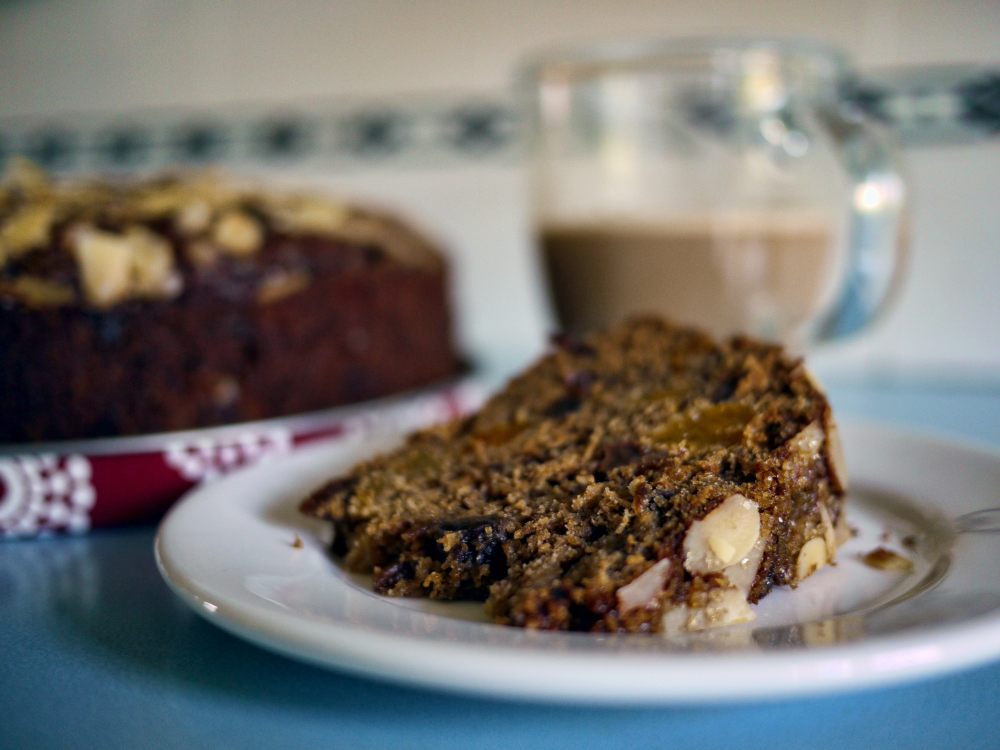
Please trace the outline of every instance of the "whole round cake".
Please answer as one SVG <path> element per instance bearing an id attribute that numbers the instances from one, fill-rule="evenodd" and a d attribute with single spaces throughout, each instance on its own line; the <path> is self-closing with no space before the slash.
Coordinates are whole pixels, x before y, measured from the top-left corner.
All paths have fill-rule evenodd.
<path id="1" fill-rule="evenodd" d="M 452 343 L 446 262 L 425 238 L 395 218 L 317 195 L 263 190 L 228 183 L 208 175 L 169 176 L 140 182 L 53 182 L 30 164 L 17 162 L 0 188 L 0 443 L 150 433 L 281 416 L 359 401 L 430 384 L 458 373 L 463 365 Z"/>

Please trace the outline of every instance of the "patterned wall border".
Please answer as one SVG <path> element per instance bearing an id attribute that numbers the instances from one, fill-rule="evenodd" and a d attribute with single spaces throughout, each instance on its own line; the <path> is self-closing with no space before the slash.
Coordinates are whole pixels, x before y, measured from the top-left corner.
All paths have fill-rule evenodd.
<path id="1" fill-rule="evenodd" d="M 516 162 L 523 152 L 523 130 L 513 95 L 506 92 L 487 94 L 456 94 L 263 106 L 222 106 L 210 109 L 151 110 L 104 116 L 96 114 L 32 119 L 0 119 L 0 164 L 12 154 L 26 155 L 52 171 L 138 171 L 178 164 L 234 163 L 289 167 L 311 162 L 342 170 L 409 166 L 438 167 L 470 162 Z M 1000 70 L 955 65 L 883 72 L 851 83 L 845 93 L 856 105 L 895 127 L 904 143 L 913 145 L 963 141 L 1000 135 Z"/>
<path id="2" fill-rule="evenodd" d="M 872 73 L 851 83 L 846 95 L 869 114 L 894 126 L 904 144 L 917 145 L 967 141 L 1000 136 L 1000 69 L 994 67 L 959 65 L 940 65 L 924 67 L 902 68 Z"/>
<path id="3" fill-rule="evenodd" d="M 149 110 L 108 116 L 94 115 L 0 120 L 0 163 L 13 154 L 25 155 L 53 172 L 98 171 L 106 172 L 147 170 L 175 164 L 190 165 L 233 163 L 288 167 L 320 162 L 343 170 L 407 166 L 445 166 L 462 162 L 515 162 L 521 152 L 520 124 L 511 98 L 500 95 L 441 95 L 383 100 L 250 106 L 221 106 L 210 109 Z"/>

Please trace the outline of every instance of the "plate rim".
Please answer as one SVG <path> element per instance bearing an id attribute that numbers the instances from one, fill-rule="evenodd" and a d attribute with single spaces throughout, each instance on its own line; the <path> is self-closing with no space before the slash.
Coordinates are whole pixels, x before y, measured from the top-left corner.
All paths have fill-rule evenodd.
<path id="1" fill-rule="evenodd" d="M 594 638 L 589 634 L 539 634 L 540 648 L 514 644 L 467 643 L 362 629 L 342 621 L 333 623 L 230 597 L 217 596 L 184 573 L 168 547 L 174 522 L 198 502 L 200 497 L 216 493 L 223 482 L 251 481 L 255 472 L 270 472 L 298 461 L 304 465 L 334 454 L 334 445 L 312 446 L 264 467 L 255 467 L 189 493 L 166 515 L 157 531 L 154 548 L 157 567 L 171 590 L 204 618 L 225 630 L 266 649 L 307 663 L 406 685 L 497 698 L 609 705 L 677 705 L 764 700 L 877 687 L 949 673 L 1000 657 L 1000 609 L 962 622 L 918 628 L 916 632 L 871 635 L 857 642 L 782 651 L 754 652 L 668 653 L 660 666 L 665 690 L 649 684 L 648 675 L 625 690 L 620 688 L 631 669 L 641 677 L 650 654 L 641 652 L 545 653 L 544 638 Z M 519 680 L 506 676 L 489 684 L 464 676 L 455 663 L 470 657 L 501 672 L 512 652 L 544 659 L 547 664 L 566 666 L 585 658 L 596 669 L 615 677 L 616 689 L 597 694 L 588 682 L 577 684 L 558 675 L 554 680 Z M 843 421 L 843 432 L 862 431 L 881 439 L 922 444 L 924 448 L 971 452 L 1000 465 L 1000 450 L 986 444 L 964 441 L 876 422 L 851 419 Z M 733 670 L 768 675 L 755 686 L 746 680 L 726 683 Z M 695 683 L 670 688 L 681 673 L 689 677 L 697 671 Z M 424 657 L 412 659 L 404 652 L 418 643 Z M 396 658 L 422 670 L 401 668 Z M 432 663 L 443 647 L 447 659 Z"/>

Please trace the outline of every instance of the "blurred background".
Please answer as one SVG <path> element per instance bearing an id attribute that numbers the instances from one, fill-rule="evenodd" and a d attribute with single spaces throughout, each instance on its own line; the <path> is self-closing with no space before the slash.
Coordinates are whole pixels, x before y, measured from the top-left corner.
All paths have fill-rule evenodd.
<path id="1" fill-rule="evenodd" d="M 888 315 L 862 337 L 816 352 L 816 367 L 828 380 L 930 383 L 989 389 L 1000 383 L 1000 138 L 1000 104 L 995 93 L 1000 60 L 1000 1 L 764 0 L 754 3 L 725 0 L 631 1 L 478 0 L 286 0 L 282 2 L 111 0 L 0 0 L 0 161 L 20 152 L 58 173 L 140 172 L 177 164 L 220 164 L 230 170 L 314 183 L 398 208 L 444 240 L 455 262 L 454 287 L 462 342 L 475 358 L 495 367 L 514 368 L 539 350 L 552 323 L 528 222 L 523 130 L 515 103 L 514 73 L 526 54 L 556 44 L 637 37 L 715 34 L 808 36 L 842 47 L 865 77 L 867 91 L 895 124 L 904 143 L 913 197 L 911 262 L 902 292 Z M 953 124 L 965 104 L 912 68 L 934 64 L 963 66 L 938 69 L 937 76 L 978 76 L 989 85 L 963 128 Z M 903 88 L 909 95 L 894 102 L 885 91 Z"/>

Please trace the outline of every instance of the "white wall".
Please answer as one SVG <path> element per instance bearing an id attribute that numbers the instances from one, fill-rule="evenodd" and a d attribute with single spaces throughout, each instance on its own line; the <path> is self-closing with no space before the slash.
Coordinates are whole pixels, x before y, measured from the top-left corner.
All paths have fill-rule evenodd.
<path id="1" fill-rule="evenodd" d="M 543 44 L 617 36 L 717 33 L 811 35 L 837 42 L 865 66 L 941 62 L 999 62 L 1000 5 L 997 1 L 861 0 L 756 0 L 579 0 L 284 0 L 280 2 L 224 0 L 10 0 L 0 5 L 0 107 L 7 114 L 246 100 L 268 100 L 356 93 L 393 93 L 441 88 L 488 88 L 506 85 L 512 61 Z"/>
<path id="2" fill-rule="evenodd" d="M 1000 63 L 1000 2 L 931 2 L 927 0 L 763 0 L 756 2 L 713 0 L 556 2 L 552 0 L 285 0 L 281 2 L 110 0 L 0 0 L 0 120 L 47 120 L 82 111 L 105 115 L 158 106 L 213 106 L 227 102 L 283 102 L 348 95 L 392 95 L 439 90 L 494 91 L 508 86 L 513 64 L 528 51 L 552 43 L 610 37 L 718 33 L 805 35 L 823 38 L 844 47 L 864 67 L 944 62 Z M 1000 382 L 1000 309 L 994 289 L 1000 288 L 1000 140 L 988 144 L 919 149 L 910 153 L 915 226 L 910 275 L 900 302 L 880 327 L 861 340 L 819 356 L 824 369 L 857 375 L 978 377 Z M 376 170 L 342 176 L 312 166 L 310 176 L 403 206 L 448 239 L 457 255 L 464 340 L 475 350 L 489 353 L 527 351 L 541 340 L 543 305 L 532 262 L 520 169 L 515 165 L 472 165 L 396 173 Z"/>

